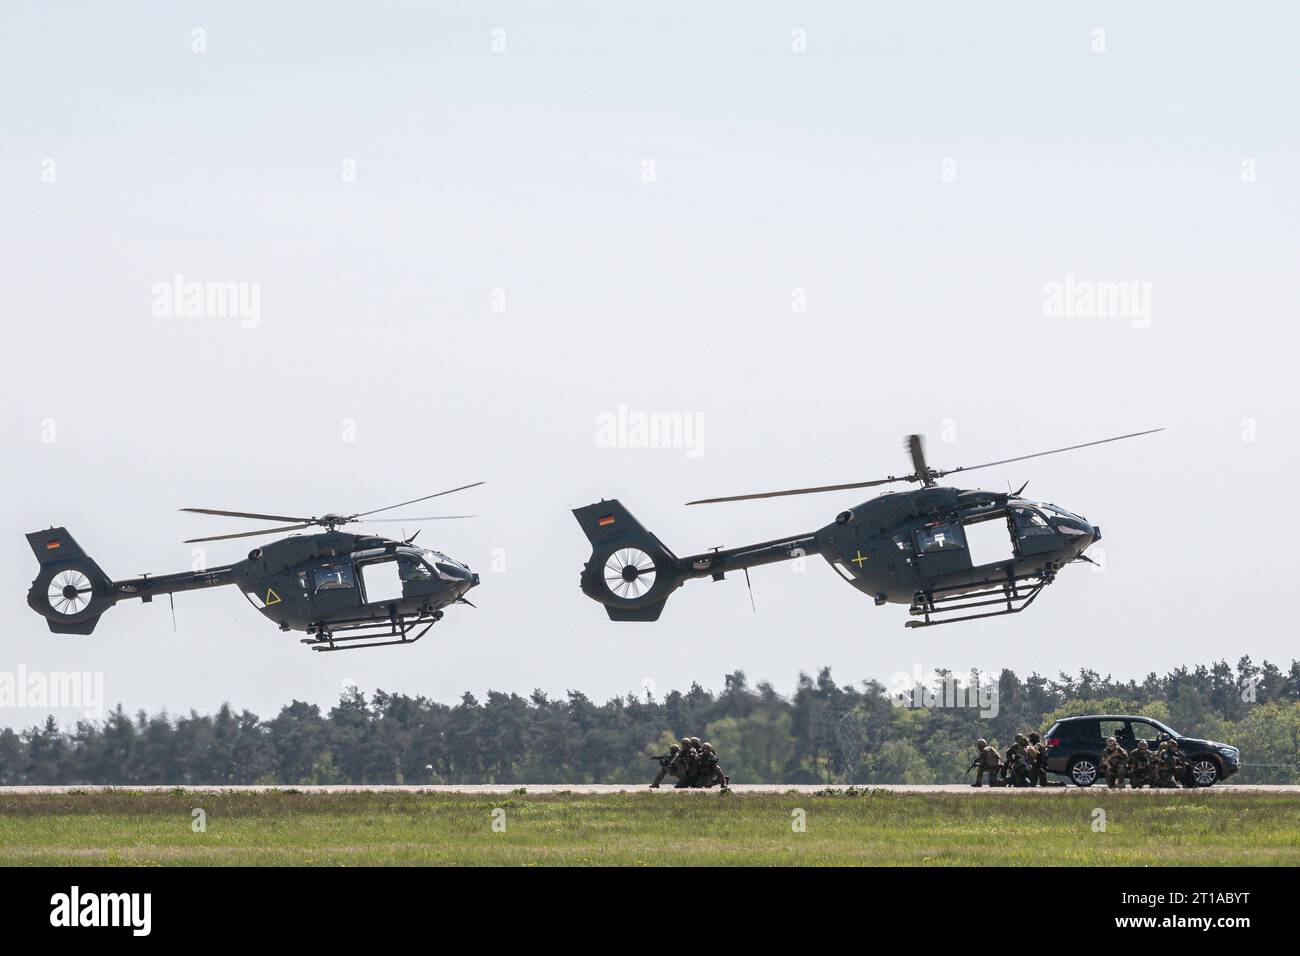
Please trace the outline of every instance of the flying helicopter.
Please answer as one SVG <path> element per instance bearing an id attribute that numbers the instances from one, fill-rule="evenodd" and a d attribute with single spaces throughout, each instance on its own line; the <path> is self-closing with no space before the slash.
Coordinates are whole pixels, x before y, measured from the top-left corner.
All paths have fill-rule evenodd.
<path id="1" fill-rule="evenodd" d="M 594 549 L 579 578 L 582 592 L 602 605 L 614 621 L 657 621 L 669 596 L 688 579 L 706 577 L 721 581 L 728 572 L 743 571 L 747 581 L 751 567 L 820 554 L 848 584 L 872 598 L 877 606 L 897 602 L 909 605 L 909 629 L 1017 613 L 1028 608 L 1062 568 L 1075 561 L 1097 564 L 1084 552 L 1102 536 L 1100 528 L 1067 509 L 1022 497 L 1027 483 L 1015 492 L 964 490 L 937 484 L 947 475 L 1060 453 L 1160 432 L 1158 428 L 982 464 L 935 470 L 926 460 L 923 437 L 913 434 L 904 439 L 913 467 L 909 474 L 859 482 L 701 499 L 688 506 L 840 491 L 900 483 L 917 483 L 917 489 L 886 493 L 839 513 L 830 524 L 813 532 L 679 558 L 616 500 L 602 501 L 572 511 Z M 972 554 L 976 539 L 987 554 Z"/>
<path id="2" fill-rule="evenodd" d="M 349 523 L 414 522 L 468 518 L 471 514 L 376 519 L 373 515 L 482 485 L 480 481 L 386 507 L 353 514 L 326 513 L 316 518 L 201 508 L 181 508 L 183 512 L 258 520 L 293 522 L 288 525 L 188 539 L 187 544 L 260 536 L 320 527 L 324 532 L 292 535 L 252 549 L 245 559 L 222 567 L 113 581 L 81 548 L 65 527 L 58 527 L 25 535 L 41 568 L 27 595 L 29 607 L 45 618 L 52 633 L 90 635 L 102 614 L 120 601 L 137 598 L 148 604 L 158 595 L 173 593 L 234 584 L 256 608 L 283 631 L 298 630 L 310 634 L 300 642 L 319 652 L 415 643 L 444 615 L 444 608 L 455 603 L 472 606 L 465 596 L 480 580 L 466 565 L 439 552 L 412 544 L 417 534 L 402 540 L 338 530 Z"/>

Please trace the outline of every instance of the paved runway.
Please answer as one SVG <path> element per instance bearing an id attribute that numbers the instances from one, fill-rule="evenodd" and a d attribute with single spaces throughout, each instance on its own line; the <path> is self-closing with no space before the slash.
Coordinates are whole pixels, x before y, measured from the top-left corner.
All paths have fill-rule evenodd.
<path id="1" fill-rule="evenodd" d="M 187 786 L 180 788 L 190 792 L 261 792 L 285 790 L 314 794 L 370 792 L 387 793 L 408 793 L 509 794 L 522 788 L 530 794 L 576 793 L 581 794 L 608 794 L 624 792 L 649 792 L 648 786 L 627 785 L 505 784 L 481 785 L 359 785 L 285 786 L 231 785 Z M 1038 788 L 975 788 L 968 785 L 879 785 L 859 788 L 901 793 L 960 793 L 967 794 L 1086 793 L 1107 790 L 1103 784 L 1086 789 L 1069 786 Z M 0 794 L 68 794 L 90 791 L 121 790 L 137 792 L 170 792 L 177 786 L 155 785 L 122 787 L 70 786 L 22 786 L 0 787 Z M 1226 784 L 1196 791 L 1208 794 L 1255 793 L 1300 794 L 1300 785 L 1238 785 Z M 738 793 L 812 793 L 827 789 L 826 785 L 815 784 L 763 785 L 737 784 L 730 789 Z M 1152 794 L 1167 794 L 1188 792 L 1182 789 L 1148 790 L 1142 792 Z M 662 794 L 674 792 L 671 787 L 664 787 L 654 793 Z M 675 792 L 700 793 L 707 791 L 695 790 Z M 833 789 L 845 789 L 840 784 Z"/>

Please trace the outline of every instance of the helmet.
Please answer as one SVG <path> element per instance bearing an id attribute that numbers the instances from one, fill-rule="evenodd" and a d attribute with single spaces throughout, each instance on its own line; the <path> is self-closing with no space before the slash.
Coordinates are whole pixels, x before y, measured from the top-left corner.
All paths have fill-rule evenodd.
<path id="1" fill-rule="evenodd" d="M 680 742 L 680 748 L 684 749 L 691 746 L 690 738 L 682 738 Z"/>
<path id="2" fill-rule="evenodd" d="M 977 748 L 982 749 L 988 746 L 987 739 L 981 738 L 976 743 Z"/>
<path id="3" fill-rule="evenodd" d="M 671 753 L 675 753 L 680 752 L 680 748 L 678 744 L 674 744 L 670 746 L 669 751 Z"/>
<path id="4" fill-rule="evenodd" d="M 1028 738 L 1031 743 L 1038 744 L 1041 739 L 1040 735 L 1036 732 L 1031 732 L 1028 736 Z"/>
<path id="5" fill-rule="evenodd" d="M 698 748 L 701 746 L 701 741 L 699 737 L 692 736 L 689 739 L 692 745 Z"/>
<path id="6" fill-rule="evenodd" d="M 705 741 L 702 745 L 702 749 L 708 752 L 712 752 L 714 749 L 711 743 Z"/>
<path id="7" fill-rule="evenodd" d="M 1117 745 L 1117 739 L 1113 736 L 1111 736 L 1106 739 L 1106 744 L 1108 747 Z"/>
<path id="8" fill-rule="evenodd" d="M 1028 742 L 1027 738 L 1022 734 L 1017 733 L 1015 736 L 1015 742 L 1023 744 L 1027 744 Z"/>
<path id="9" fill-rule="evenodd" d="M 1148 740 L 1144 739 L 1139 741 L 1138 747 L 1142 750 L 1146 750 L 1150 748 L 1149 747 Z"/>

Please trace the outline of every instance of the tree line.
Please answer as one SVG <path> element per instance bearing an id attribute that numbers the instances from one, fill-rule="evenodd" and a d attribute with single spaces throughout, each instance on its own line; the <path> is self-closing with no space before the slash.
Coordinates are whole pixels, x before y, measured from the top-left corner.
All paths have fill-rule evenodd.
<path id="1" fill-rule="evenodd" d="M 1233 783 L 1300 783 L 1300 661 L 1286 669 L 1242 657 L 1235 668 L 1223 661 L 1122 682 L 1089 670 L 1054 678 L 971 672 L 957 683 L 972 692 L 959 707 L 942 690 L 958 678 L 942 670 L 922 682 L 930 698 L 873 680 L 837 685 L 829 668 L 800 676 L 792 694 L 782 695 L 767 681 L 751 686 L 743 672 L 731 673 L 717 694 L 697 685 L 656 698 L 631 694 L 596 703 L 577 690 L 554 698 L 538 690 L 526 696 L 492 691 L 481 701 L 468 692 L 454 705 L 379 690 L 369 696 L 350 690 L 330 710 L 295 700 L 270 719 L 224 706 L 212 715 L 127 714 L 120 704 L 103 721 L 82 721 L 66 731 L 50 716 L 43 726 L 0 730 L 0 785 L 562 783 L 646 784 L 656 766 L 648 759 L 684 735 L 712 741 L 734 783 L 959 783 L 980 736 L 1003 748 L 1018 731 L 1045 730 L 1059 717 L 1090 713 L 1132 713 L 1157 718 L 1182 733 L 1240 746 L 1245 767 Z"/>

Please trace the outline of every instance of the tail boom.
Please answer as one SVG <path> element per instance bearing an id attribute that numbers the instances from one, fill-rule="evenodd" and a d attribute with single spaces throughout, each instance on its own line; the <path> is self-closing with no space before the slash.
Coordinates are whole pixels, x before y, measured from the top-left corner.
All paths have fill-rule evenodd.
<path id="1" fill-rule="evenodd" d="M 821 553 L 817 537 L 813 533 L 726 550 L 721 549 L 679 558 L 617 501 L 612 499 L 581 508 L 572 512 L 594 548 L 579 579 L 582 592 L 604 606 L 611 620 L 657 621 L 669 596 L 687 580 L 708 576 L 721 581 L 727 572 Z"/>

